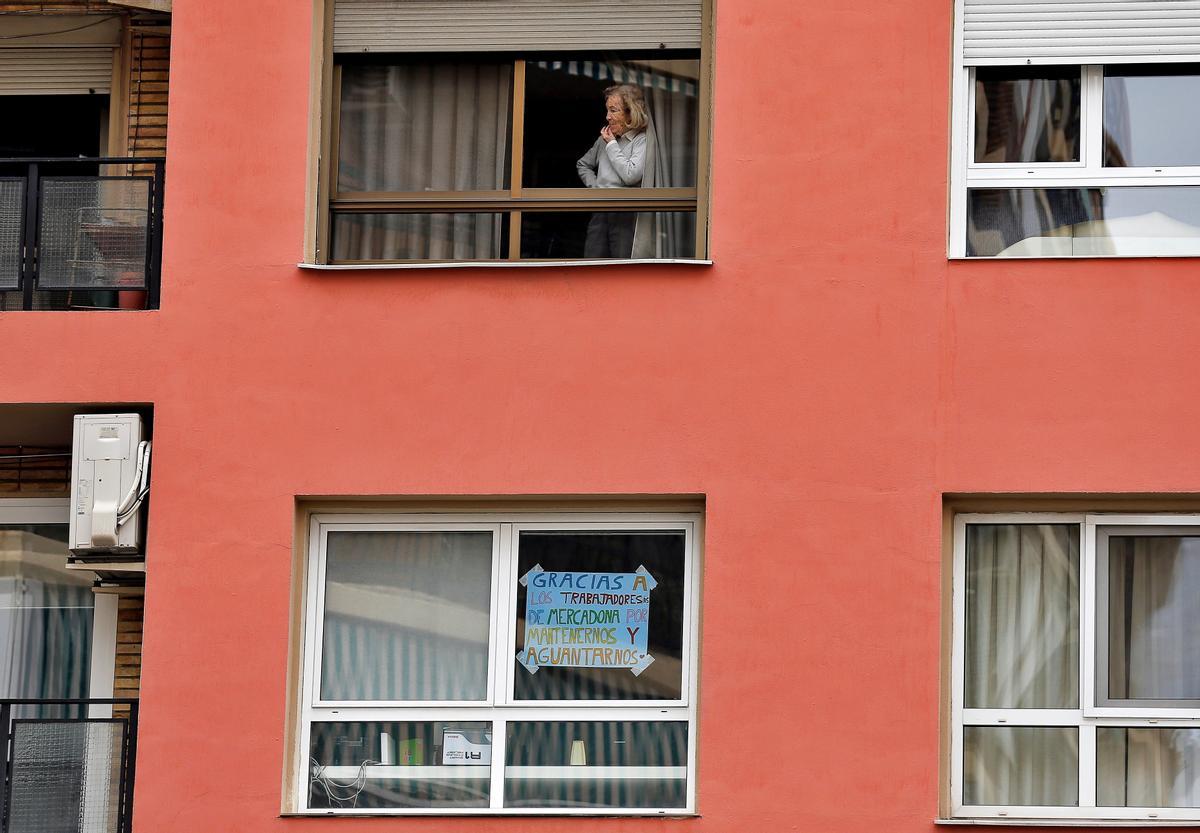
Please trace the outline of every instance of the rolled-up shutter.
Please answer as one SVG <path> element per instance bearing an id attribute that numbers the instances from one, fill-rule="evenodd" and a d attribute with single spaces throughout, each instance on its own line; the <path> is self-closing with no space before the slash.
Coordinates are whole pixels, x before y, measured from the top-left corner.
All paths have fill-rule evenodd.
<path id="1" fill-rule="evenodd" d="M 30 95 L 108 93 L 111 89 L 114 61 L 114 49 L 106 47 L 0 47 L 0 95 Z"/>
<path id="2" fill-rule="evenodd" d="M 342 53 L 393 52 L 620 50 L 670 48 L 699 48 L 701 39 L 701 0 L 334 0 L 333 51 Z"/>
<path id="3" fill-rule="evenodd" d="M 966 65 L 1001 64 L 1066 64 L 1200 61 L 1200 0 L 964 0 L 963 60 Z"/>

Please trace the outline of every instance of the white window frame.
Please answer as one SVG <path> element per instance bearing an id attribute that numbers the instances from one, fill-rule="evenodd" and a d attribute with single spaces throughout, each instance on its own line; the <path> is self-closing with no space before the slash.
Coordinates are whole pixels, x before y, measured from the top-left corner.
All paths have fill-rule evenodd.
<path id="1" fill-rule="evenodd" d="M 699 531 L 702 518 L 698 513 L 505 513 L 387 514 L 315 514 L 309 528 L 301 703 L 295 769 L 299 815 L 584 815 L 679 816 L 696 814 L 696 695 L 698 672 Z M 598 701 L 526 701 L 513 698 L 519 533 L 524 530 L 676 530 L 684 533 L 684 603 L 681 698 L 677 700 Z M 323 593 L 328 532 L 351 531 L 488 531 L 493 533 L 492 575 L 487 699 L 478 701 L 324 701 L 320 699 L 320 662 L 323 621 Z M 687 766 L 678 768 L 687 780 L 685 808 L 507 808 L 503 806 L 506 769 L 506 724 L 511 721 L 610 721 L 687 722 Z M 309 808 L 309 737 L 313 722 L 369 722 L 476 721 L 492 723 L 490 806 L 475 808 Z M 594 767 L 593 776 L 630 774 Z M 364 770 L 369 778 L 376 767 Z"/>
<path id="2" fill-rule="evenodd" d="M 1127 57 L 1092 63 L 1055 62 L 1053 66 L 1079 66 L 1081 73 L 1080 161 L 1074 162 L 1044 163 L 977 163 L 973 161 L 976 66 L 968 65 L 963 61 L 963 36 L 964 0 L 955 0 L 954 65 L 952 82 L 950 200 L 948 252 L 949 259 L 990 260 L 1108 258 L 1146 257 L 1151 255 L 1062 254 L 996 258 L 967 256 L 967 191 L 976 188 L 1095 188 L 1186 185 L 1200 186 L 1200 166 L 1104 168 L 1103 163 L 1103 76 L 1105 67 L 1131 63 Z M 1166 60 L 1159 56 L 1147 55 L 1144 60 L 1132 65 L 1160 65 L 1166 73 L 1172 64 L 1189 62 L 1187 58 L 1173 57 Z M 1029 66 L 1024 59 L 997 59 L 988 66 Z M 1160 257 L 1195 257 L 1191 255 L 1165 254 Z"/>
<path id="3" fill-rule="evenodd" d="M 1141 526 L 1162 530 L 1173 527 L 1196 527 L 1200 532 L 1200 514 L 977 513 L 956 515 L 953 527 L 952 597 L 951 716 L 950 806 L 952 818 L 991 819 L 1131 821 L 1150 823 L 1161 821 L 1200 821 L 1200 808 L 1096 807 L 1096 728 L 1103 727 L 1200 728 L 1200 709 L 1165 707 L 1098 707 L 1095 652 L 1098 637 L 1096 592 L 1097 538 L 1105 529 Z M 1046 524 L 1077 525 L 1080 537 L 1079 707 L 1072 709 L 964 709 L 965 672 L 966 528 L 968 524 Z M 1076 727 L 1078 734 L 1078 807 L 1060 807 L 964 805 L 963 747 L 965 726 L 1023 727 L 1030 726 Z"/>
<path id="4" fill-rule="evenodd" d="M 88 692 L 90 698 L 105 699 L 113 697 L 115 677 L 117 614 L 118 599 L 116 595 L 104 593 L 94 593 L 94 604 Z M 70 526 L 70 502 L 68 498 L 0 498 L 0 525 L 33 524 L 58 524 Z M 89 706 L 89 718 L 111 717 L 112 706 Z"/>

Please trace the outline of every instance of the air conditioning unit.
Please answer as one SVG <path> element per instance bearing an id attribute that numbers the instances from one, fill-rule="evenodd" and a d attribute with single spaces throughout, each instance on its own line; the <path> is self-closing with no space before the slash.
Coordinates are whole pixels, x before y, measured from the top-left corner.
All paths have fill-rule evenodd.
<path id="1" fill-rule="evenodd" d="M 77 555 L 140 553 L 142 543 L 139 507 L 148 492 L 150 443 L 144 439 L 141 416 L 134 414 L 75 415 L 73 439 L 70 534 L 69 548 Z"/>

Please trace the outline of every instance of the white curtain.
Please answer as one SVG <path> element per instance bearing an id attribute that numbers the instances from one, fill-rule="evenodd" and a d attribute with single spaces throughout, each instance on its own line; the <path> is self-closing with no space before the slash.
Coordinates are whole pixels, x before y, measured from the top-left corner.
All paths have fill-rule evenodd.
<path id="1" fill-rule="evenodd" d="M 341 192 L 406 192 L 496 190 L 506 189 L 509 163 L 510 105 L 512 69 L 510 64 L 437 63 L 382 66 L 343 66 L 342 77 L 337 190 Z M 338 215 L 334 223 L 333 256 L 335 260 L 481 259 L 501 257 L 501 235 L 505 217 L 500 214 L 428 214 Z"/>
<path id="2" fill-rule="evenodd" d="M 1200 699 L 1200 616 L 1196 615 L 1195 600 L 1200 592 L 1200 538 L 1166 536 L 1110 537 L 1109 564 L 1108 634 L 1109 656 L 1109 696 L 1115 698 Z"/>
<path id="3" fill-rule="evenodd" d="M 965 706 L 969 708 L 1074 708 L 1078 706 L 1079 554 L 1078 527 L 1074 525 L 972 525 L 968 527 L 966 562 L 966 605 Z"/>
<path id="4" fill-rule="evenodd" d="M 490 533 L 473 532 L 457 533 L 334 532 L 329 535 L 324 603 L 324 634 L 322 650 L 321 693 L 328 700 L 482 700 L 486 694 L 489 637 L 492 542 Z"/>
<path id="5" fill-rule="evenodd" d="M 964 803 L 971 805 L 1037 806 L 1072 806 L 1078 802 L 1078 729 L 1073 727 L 966 726 L 964 730 Z"/>
<path id="6" fill-rule="evenodd" d="M 698 104 L 693 85 L 680 89 L 680 84 L 671 77 L 658 73 L 639 73 L 650 116 L 650 124 L 647 129 L 647 154 L 641 187 L 656 188 L 692 187 L 696 185 Z M 696 214 L 687 212 L 643 213 L 639 215 L 635 231 L 632 257 L 637 258 L 689 258 L 695 255 Z"/>
<path id="7" fill-rule="evenodd" d="M 1162 807 L 1200 807 L 1200 729 L 1098 727 L 1097 732 L 1097 803 L 1101 806 Z"/>

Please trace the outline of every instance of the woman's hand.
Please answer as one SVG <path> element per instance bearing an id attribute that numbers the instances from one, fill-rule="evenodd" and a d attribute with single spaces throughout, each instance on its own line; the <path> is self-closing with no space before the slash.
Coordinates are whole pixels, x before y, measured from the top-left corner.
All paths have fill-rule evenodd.
<path id="1" fill-rule="evenodd" d="M 610 127 L 607 125 L 601 129 L 600 134 L 601 137 L 606 143 L 614 141 L 616 137 L 613 133 Z"/>

